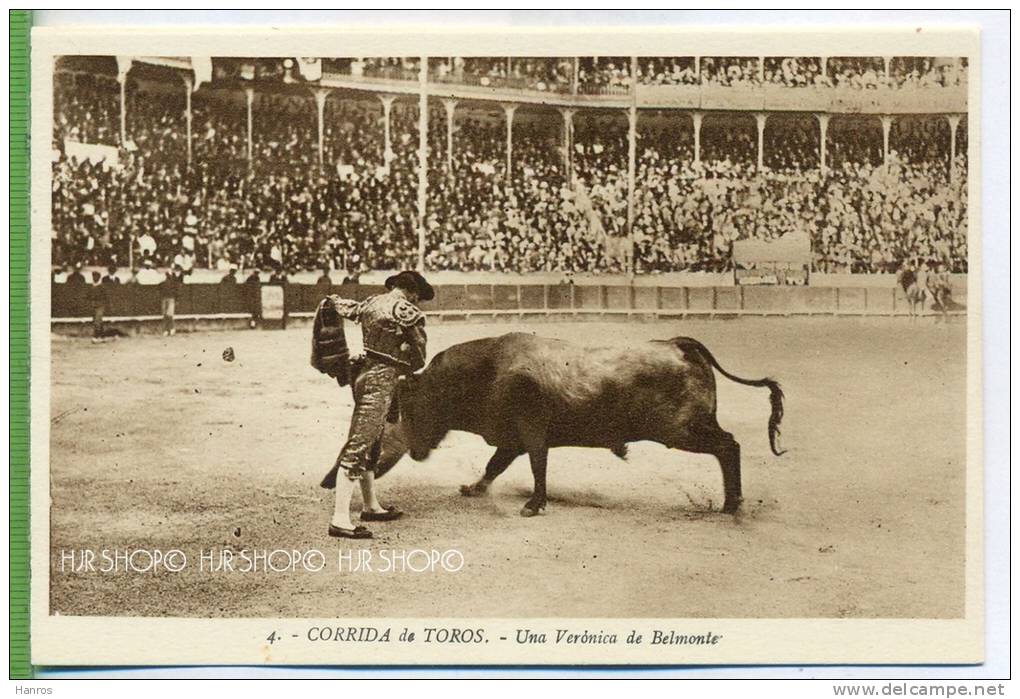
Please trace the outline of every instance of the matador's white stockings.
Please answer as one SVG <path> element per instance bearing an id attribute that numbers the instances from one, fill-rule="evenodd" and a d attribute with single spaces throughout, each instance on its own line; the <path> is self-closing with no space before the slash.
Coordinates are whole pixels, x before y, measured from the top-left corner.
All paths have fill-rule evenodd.
<path id="1" fill-rule="evenodd" d="M 369 470 L 364 473 L 360 482 L 363 501 L 363 511 L 380 513 L 385 511 L 378 501 L 374 487 L 375 473 Z"/>
<path id="2" fill-rule="evenodd" d="M 331 522 L 333 526 L 345 529 L 353 529 L 354 527 L 350 515 L 350 503 L 355 487 L 355 482 L 347 478 L 345 472 L 341 469 L 337 476 L 335 490 L 335 507 L 333 516 Z"/>
<path id="3" fill-rule="evenodd" d="M 355 487 L 355 482 L 347 478 L 342 468 L 337 476 L 335 492 L 336 499 L 334 512 L 331 522 L 334 526 L 350 530 L 354 527 L 350 515 L 350 505 Z M 366 471 L 362 476 L 360 483 L 363 502 L 363 511 L 367 511 L 379 513 L 385 511 L 378 501 L 374 487 L 374 472 Z"/>

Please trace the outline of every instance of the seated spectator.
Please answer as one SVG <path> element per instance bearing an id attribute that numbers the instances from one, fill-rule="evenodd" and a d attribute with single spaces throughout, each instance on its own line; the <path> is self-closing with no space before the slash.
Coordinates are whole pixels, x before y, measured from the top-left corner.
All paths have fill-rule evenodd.
<path id="1" fill-rule="evenodd" d="M 80 262 L 71 267 L 70 267 L 65 280 L 66 284 L 74 286 L 83 286 L 87 283 L 85 277 L 82 271 L 82 265 Z"/>

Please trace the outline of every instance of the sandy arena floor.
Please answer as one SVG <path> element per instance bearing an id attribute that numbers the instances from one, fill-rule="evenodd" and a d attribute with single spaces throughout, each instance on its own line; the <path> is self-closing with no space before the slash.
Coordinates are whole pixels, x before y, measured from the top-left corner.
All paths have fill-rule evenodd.
<path id="1" fill-rule="evenodd" d="M 375 525 L 370 550 L 460 549 L 466 562 L 460 572 L 382 572 L 208 573 L 196 568 L 200 549 L 320 549 L 335 559 L 341 543 L 325 535 L 334 496 L 316 485 L 342 445 L 352 397 L 308 366 L 309 331 L 213 332 L 168 338 L 143 336 L 96 346 L 83 340 L 53 336 L 51 612 L 81 615 L 255 616 L 714 617 L 952 617 L 964 614 L 965 325 L 904 319 L 750 319 L 645 323 L 535 323 L 515 328 L 589 344 L 625 343 L 684 334 L 701 339 L 729 371 L 747 377 L 775 376 L 787 394 L 782 457 L 771 456 L 766 440 L 767 392 L 719 380 L 720 423 L 743 444 L 744 512 L 737 518 L 720 514 L 722 480 L 715 459 L 635 443 L 626 463 L 603 450 L 559 449 L 550 453 L 548 514 L 527 520 L 517 514 L 532 485 L 526 458 L 517 460 L 484 499 L 463 498 L 456 490 L 479 476 L 492 450 L 474 435 L 452 434 L 426 463 L 403 461 L 380 484 L 381 499 L 409 513 L 402 521 Z M 58 569 L 62 549 L 183 549 L 194 563 L 181 573 L 72 573 Z M 431 353 L 463 340 L 508 332 L 512 326 L 465 323 L 430 327 Z M 228 345 L 237 353 L 233 364 L 220 358 Z"/>

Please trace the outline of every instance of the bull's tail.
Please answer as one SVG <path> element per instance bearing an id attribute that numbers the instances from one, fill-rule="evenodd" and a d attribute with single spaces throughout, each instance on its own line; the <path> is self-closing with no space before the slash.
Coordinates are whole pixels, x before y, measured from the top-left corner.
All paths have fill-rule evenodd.
<path id="1" fill-rule="evenodd" d="M 770 391 L 770 398 L 771 412 L 768 424 L 768 431 L 770 446 L 773 453 L 778 456 L 786 452 L 778 447 L 778 440 L 781 433 L 779 428 L 784 412 L 784 394 L 778 382 L 772 378 L 754 379 L 745 379 L 734 375 L 723 369 L 711 352 L 700 342 L 692 338 L 684 337 L 677 337 L 671 341 L 682 351 L 689 351 L 699 355 L 721 374 L 732 381 L 744 385 L 758 387 L 767 387 Z"/>

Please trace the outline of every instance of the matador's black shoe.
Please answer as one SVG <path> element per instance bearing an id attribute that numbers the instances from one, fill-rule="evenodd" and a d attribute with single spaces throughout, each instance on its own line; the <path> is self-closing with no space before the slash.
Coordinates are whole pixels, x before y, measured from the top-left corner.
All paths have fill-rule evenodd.
<path id="1" fill-rule="evenodd" d="M 394 506 L 386 506 L 382 512 L 363 511 L 360 516 L 361 521 L 374 521 L 376 522 L 391 521 L 401 518 L 405 514 Z"/>
<path id="2" fill-rule="evenodd" d="M 328 531 L 329 536 L 338 538 L 361 539 L 372 539 L 372 532 L 363 526 L 357 526 L 352 529 L 347 529 L 330 524 Z"/>

